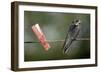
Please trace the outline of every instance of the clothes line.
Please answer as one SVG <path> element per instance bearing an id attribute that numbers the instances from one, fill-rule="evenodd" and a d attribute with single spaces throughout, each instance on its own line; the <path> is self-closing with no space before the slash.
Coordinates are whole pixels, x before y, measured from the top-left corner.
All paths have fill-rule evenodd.
<path id="1" fill-rule="evenodd" d="M 90 38 L 76 38 L 75 41 L 86 41 L 90 40 Z M 66 40 L 47 40 L 47 42 L 64 42 Z M 38 41 L 25 41 L 27 42 L 23 42 L 26 43 L 41 43 Z"/>

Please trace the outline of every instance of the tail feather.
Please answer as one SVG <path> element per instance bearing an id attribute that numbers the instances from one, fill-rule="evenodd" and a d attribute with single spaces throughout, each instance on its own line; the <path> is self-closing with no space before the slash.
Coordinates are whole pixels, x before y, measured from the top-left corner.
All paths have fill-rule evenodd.
<path id="1" fill-rule="evenodd" d="M 66 53 L 68 50 L 73 41 L 71 38 L 66 44 L 63 49 L 64 49 L 64 53 Z"/>

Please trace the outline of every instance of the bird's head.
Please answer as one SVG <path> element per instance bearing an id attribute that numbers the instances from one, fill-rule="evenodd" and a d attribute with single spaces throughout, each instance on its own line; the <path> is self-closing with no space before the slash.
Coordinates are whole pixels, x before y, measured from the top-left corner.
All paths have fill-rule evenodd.
<path id="1" fill-rule="evenodd" d="M 80 25 L 81 21 L 78 19 L 74 21 L 73 20 L 74 25 Z"/>

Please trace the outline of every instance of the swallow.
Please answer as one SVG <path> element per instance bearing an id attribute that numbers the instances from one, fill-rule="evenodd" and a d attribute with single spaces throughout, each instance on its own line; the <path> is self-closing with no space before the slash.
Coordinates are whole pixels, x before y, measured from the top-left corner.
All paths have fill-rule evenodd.
<path id="1" fill-rule="evenodd" d="M 66 38 L 65 37 L 65 41 L 63 47 L 63 52 L 66 53 L 68 52 L 69 48 L 73 42 L 73 40 L 74 42 L 79 34 L 80 30 L 80 26 L 78 26 L 82 23 L 81 22 L 78 18 L 78 20 L 74 20 L 70 26 L 69 26 Z"/>

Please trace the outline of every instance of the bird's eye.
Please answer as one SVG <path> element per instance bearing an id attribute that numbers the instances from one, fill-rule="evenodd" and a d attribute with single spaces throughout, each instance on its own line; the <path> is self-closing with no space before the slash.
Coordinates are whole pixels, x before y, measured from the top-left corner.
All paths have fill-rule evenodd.
<path id="1" fill-rule="evenodd" d="M 76 20 L 77 23 L 79 20 Z"/>

